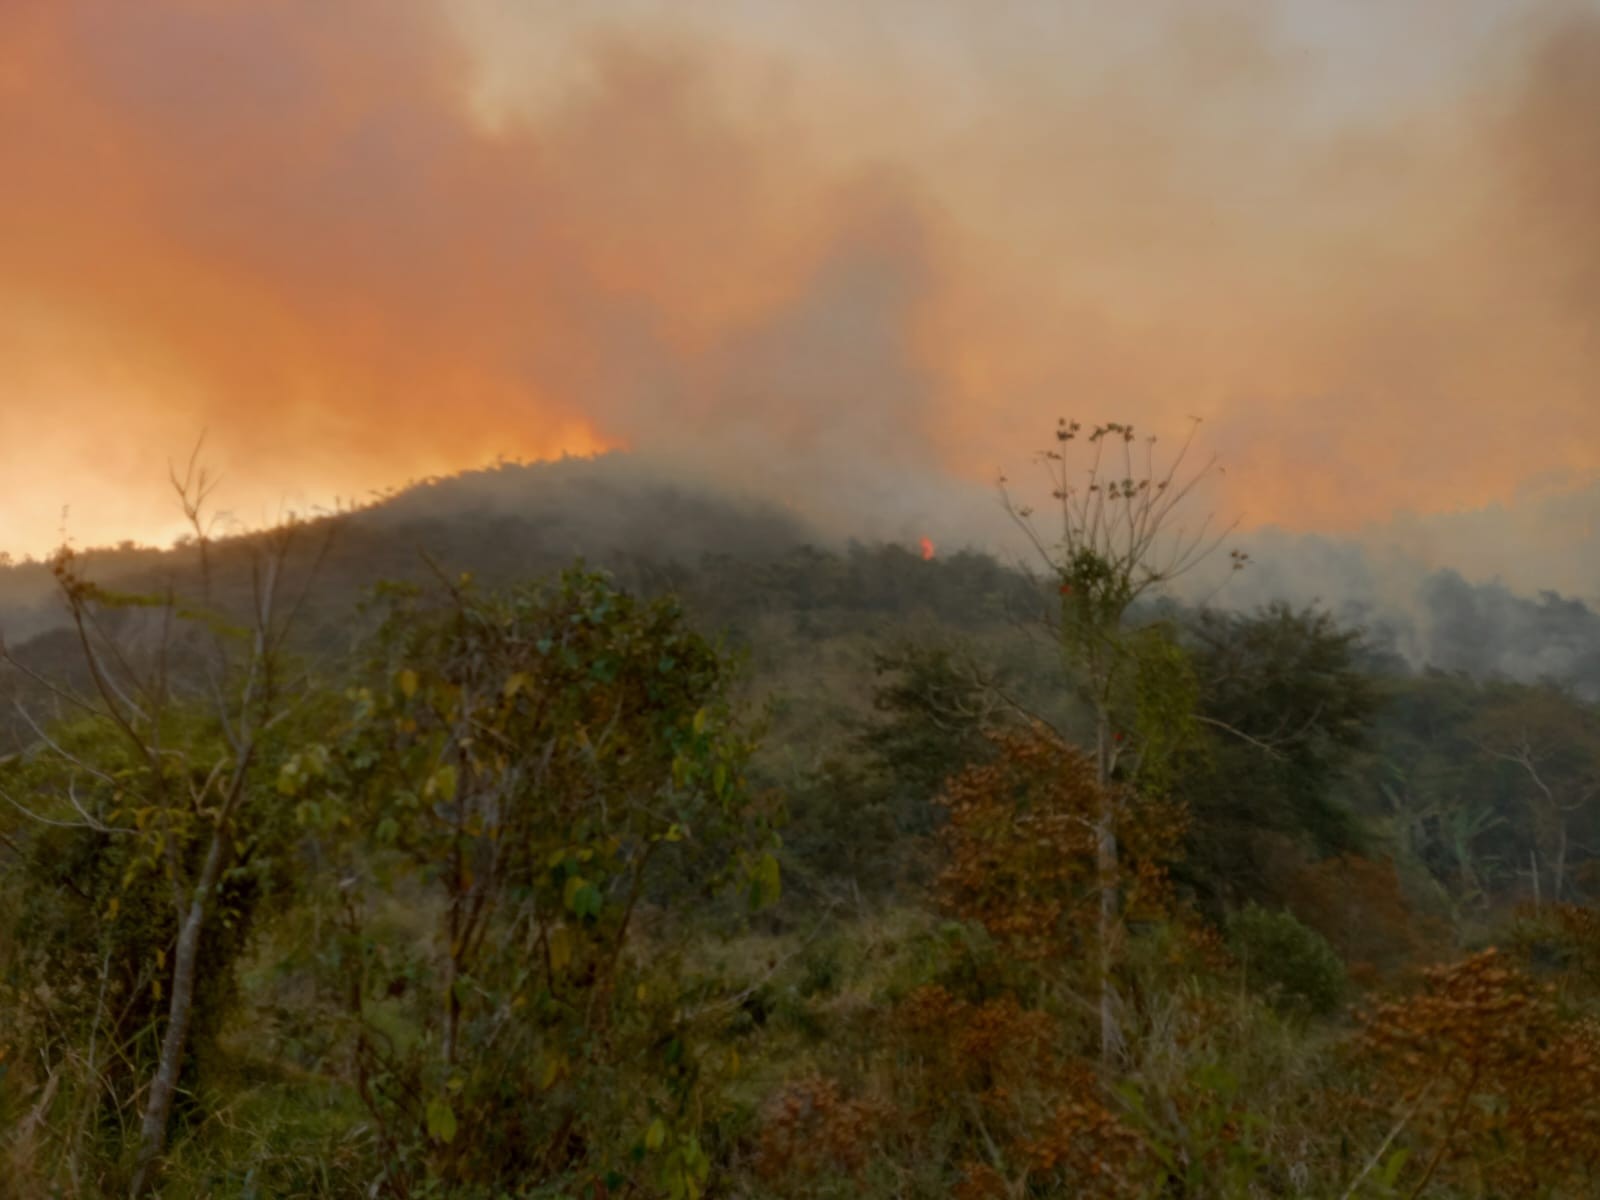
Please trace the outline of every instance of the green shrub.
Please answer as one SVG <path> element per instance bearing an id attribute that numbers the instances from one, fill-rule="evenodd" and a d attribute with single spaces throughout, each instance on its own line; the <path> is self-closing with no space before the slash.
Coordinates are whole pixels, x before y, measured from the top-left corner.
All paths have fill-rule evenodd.
<path id="1" fill-rule="evenodd" d="M 1345 966 L 1326 938 L 1285 911 L 1273 912 L 1253 904 L 1230 916 L 1227 931 L 1230 951 L 1242 962 L 1250 986 L 1268 995 L 1282 1011 L 1310 1015 L 1324 1015 L 1337 1009 L 1344 1000 L 1347 984 Z"/>

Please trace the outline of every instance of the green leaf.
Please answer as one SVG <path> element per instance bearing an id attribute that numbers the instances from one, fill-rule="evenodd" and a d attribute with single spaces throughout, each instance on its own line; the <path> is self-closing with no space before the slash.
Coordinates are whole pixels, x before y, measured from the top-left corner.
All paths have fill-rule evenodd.
<path id="1" fill-rule="evenodd" d="M 750 893 L 750 902 L 753 910 L 767 907 L 777 902 L 781 895 L 781 868 L 775 856 L 770 853 L 764 853 L 751 874 Z"/>
<path id="2" fill-rule="evenodd" d="M 603 907 L 603 898 L 599 889 L 592 884 L 586 884 L 574 895 L 573 910 L 578 917 L 598 917 Z"/>
<path id="3" fill-rule="evenodd" d="M 427 1130 L 430 1136 L 447 1144 L 453 1140 L 457 1130 L 457 1119 L 447 1098 L 440 1094 L 429 1101 L 426 1110 Z"/>
<path id="4" fill-rule="evenodd" d="M 300 784 L 299 764 L 297 758 L 290 758 L 280 769 L 276 782 L 276 789 L 281 796 L 292 797 L 297 794 Z"/>
<path id="5" fill-rule="evenodd" d="M 658 1116 L 651 1123 L 645 1135 L 644 1142 L 646 1149 L 653 1152 L 659 1150 L 665 1142 L 666 1128 L 664 1121 Z"/>
<path id="6" fill-rule="evenodd" d="M 539 1078 L 541 1089 L 547 1090 L 554 1085 L 566 1068 L 566 1059 L 564 1055 L 557 1053 L 543 1059 Z"/>
<path id="7" fill-rule="evenodd" d="M 419 683 L 417 672 L 407 667 L 399 673 L 397 682 L 402 694 L 408 699 L 414 697 L 418 689 Z"/>
<path id="8" fill-rule="evenodd" d="M 446 804 L 453 802 L 457 793 L 457 774 L 455 766 L 447 763 L 440 766 L 430 778 L 425 788 L 426 794 L 438 796 Z"/>
<path id="9" fill-rule="evenodd" d="M 555 971 L 563 971 L 571 962 L 573 955 L 573 946 L 571 934 L 565 926 L 557 926 L 548 934 L 548 949 L 551 968 Z"/>
<path id="10" fill-rule="evenodd" d="M 1393 1189 L 1410 1155 L 1410 1149 L 1402 1147 L 1397 1149 L 1387 1156 L 1377 1173 L 1378 1178 L 1385 1188 Z"/>

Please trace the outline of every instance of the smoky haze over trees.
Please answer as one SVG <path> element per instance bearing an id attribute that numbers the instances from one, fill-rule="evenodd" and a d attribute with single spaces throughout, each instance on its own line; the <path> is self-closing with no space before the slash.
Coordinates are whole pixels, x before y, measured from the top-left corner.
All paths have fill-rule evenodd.
<path id="1" fill-rule="evenodd" d="M 401 488 L 351 514 L 329 560 L 333 591 L 361 586 L 374 575 L 399 578 L 417 574 L 419 547 L 451 566 L 500 580 L 554 568 L 580 555 L 644 586 L 679 578 L 710 555 L 758 565 L 804 553 L 851 554 L 852 534 L 913 546 L 926 529 L 897 519 L 887 532 L 867 514 L 861 531 L 821 524 L 804 508 L 708 485 L 679 463 L 616 453 L 593 458 L 534 464 L 509 463 Z M 1501 583 L 1471 583 L 1455 571 L 1379 555 L 1352 541 L 1238 534 L 1233 541 L 1256 552 L 1251 571 L 1238 575 L 1201 564 L 1179 595 L 1242 610 L 1279 601 L 1325 606 L 1346 623 L 1363 628 L 1374 650 L 1392 654 L 1413 668 L 1569 684 L 1593 696 L 1600 687 L 1600 614 L 1584 600 L 1551 592 L 1522 594 Z M 0 631 L 15 645 L 66 620 L 43 562 L 27 560 L 0 566 Z M 99 578 L 135 588 L 147 588 L 173 571 L 193 570 L 192 552 L 110 547 L 90 551 Z M 989 526 L 970 520 L 971 540 L 940 537 L 940 560 L 977 553 L 1002 525 L 997 508 Z M 1023 561 L 1021 544 L 992 552 L 997 571 Z M 973 503 L 994 509 L 992 498 L 980 494 Z"/>

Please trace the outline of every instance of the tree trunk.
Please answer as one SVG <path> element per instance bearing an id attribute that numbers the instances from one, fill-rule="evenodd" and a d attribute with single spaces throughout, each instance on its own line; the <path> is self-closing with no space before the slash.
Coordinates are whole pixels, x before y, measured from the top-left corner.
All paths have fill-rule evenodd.
<path id="1" fill-rule="evenodd" d="M 460 978 L 460 958 L 463 948 L 461 943 L 460 894 L 452 898 L 447 918 L 447 936 L 449 941 L 444 983 L 444 1017 L 441 1052 L 446 1068 L 452 1067 L 456 1058 L 458 1029 L 461 1009 L 457 985 Z"/>
<path id="2" fill-rule="evenodd" d="M 1568 850 L 1568 837 L 1566 823 L 1564 817 L 1558 815 L 1558 840 L 1552 882 L 1552 902 L 1559 904 L 1562 900 Z"/>
<path id="3" fill-rule="evenodd" d="M 1102 1066 L 1109 1071 L 1121 1054 L 1122 1038 L 1116 1014 L 1116 995 L 1113 977 L 1119 921 L 1118 851 L 1114 817 L 1108 797 L 1102 815 L 1097 844 L 1097 862 L 1100 884 L 1099 928 L 1100 960 L 1099 1001 Z"/>
<path id="4" fill-rule="evenodd" d="M 176 943 L 168 1021 L 142 1122 L 140 1152 L 129 1194 L 137 1200 L 153 1185 L 156 1167 L 165 1148 L 167 1127 L 185 1054 L 197 977 L 198 949 L 213 893 L 221 874 L 226 851 L 227 832 L 225 822 L 220 820 L 214 829 L 204 864 Z"/>
<path id="5" fill-rule="evenodd" d="M 1123 1041 L 1116 1011 L 1117 1003 L 1113 974 L 1116 957 L 1120 912 L 1120 892 L 1118 874 L 1118 846 L 1115 803 L 1111 788 L 1112 752 L 1110 722 L 1103 710 L 1097 717 L 1097 766 L 1101 793 L 1101 808 L 1097 838 L 1097 879 L 1099 894 L 1098 933 L 1099 1010 L 1102 1069 L 1109 1075 L 1122 1051 Z"/>

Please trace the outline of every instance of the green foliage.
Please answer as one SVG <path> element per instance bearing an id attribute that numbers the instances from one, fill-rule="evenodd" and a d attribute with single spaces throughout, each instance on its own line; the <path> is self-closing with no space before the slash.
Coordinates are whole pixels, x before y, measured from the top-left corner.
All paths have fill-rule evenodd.
<path id="1" fill-rule="evenodd" d="M 1206 737 L 1198 752 L 1186 755 L 1176 793 L 1189 805 L 1193 817 L 1185 879 L 1217 907 L 1251 901 L 1278 903 L 1284 898 L 1263 866 L 1262 835 L 1285 837 L 1315 858 L 1360 849 L 1363 834 L 1340 790 L 1358 763 L 1380 705 L 1376 683 L 1356 667 L 1362 644 L 1355 633 L 1339 628 L 1326 613 L 1272 606 L 1252 614 L 1199 613 L 1186 626 L 1197 693 L 1196 717 Z"/>
<path id="2" fill-rule="evenodd" d="M 74 1080 L 54 1093 L 56 1128 L 63 1136 L 40 1156 L 92 1154 L 111 1167 L 122 1161 L 157 1059 L 174 985 L 174 952 L 179 925 L 211 834 L 216 785 L 233 760 L 214 709 L 197 702 L 166 705 L 140 734 L 161 747 L 160 756 L 148 755 L 109 718 L 83 717 L 55 725 L 46 741 L 0 766 L 0 793 L 28 797 L 28 817 L 15 812 L 5 838 L 18 855 L 9 867 L 16 941 L 0 940 L 0 1000 L 34 1053 L 29 1072 Z M 174 1118 L 180 1129 L 203 1117 L 192 1103 L 237 990 L 233 970 L 260 918 L 287 900 L 294 887 L 287 856 L 292 830 L 267 788 L 245 790 L 227 868 L 220 873 L 197 953 L 205 968 L 196 979 Z M 287 719 L 256 750 L 262 778 L 304 726 Z"/>
<path id="3" fill-rule="evenodd" d="M 318 789 L 350 808 L 355 861 L 370 862 L 377 890 L 422 886 L 439 918 L 438 942 L 344 965 L 361 1092 L 389 1147 L 385 1186 L 400 1193 L 434 1179 L 459 1195 L 488 1194 L 524 1178 L 586 1180 L 654 1178 L 667 1195 L 698 1195 L 706 1167 L 697 1140 L 699 1069 L 690 1035 L 675 1011 L 669 961 L 660 951 L 631 953 L 648 884 L 671 862 L 701 871 L 697 891 L 740 880 L 752 910 L 776 903 L 781 893 L 778 864 L 744 780 L 750 748 L 728 704 L 729 662 L 685 624 L 675 603 L 640 603 L 595 573 L 571 571 L 550 585 L 485 595 L 464 581 L 439 599 L 399 593 L 378 634 L 372 680 L 354 693 L 354 716 Z M 351 909 L 351 937 L 365 944 L 359 909 Z M 396 997 L 393 978 L 416 981 Z"/>
<path id="4" fill-rule="evenodd" d="M 1241 964 L 1251 986 L 1287 1012 L 1323 1016 L 1338 1010 L 1349 993 L 1345 966 L 1327 939 L 1298 921 L 1290 911 L 1274 912 L 1252 904 L 1230 916 L 1227 925 L 1228 947 Z"/>
<path id="5" fill-rule="evenodd" d="M 1151 797 L 1164 797 L 1172 791 L 1184 766 L 1183 755 L 1200 741 L 1200 726 L 1195 714 L 1199 704 L 1199 684 L 1189 655 L 1173 637 L 1170 627 L 1159 623 L 1143 627 L 1128 638 L 1128 648 L 1133 661 L 1131 680 L 1133 718 L 1130 723 L 1137 743 L 1137 763 L 1134 774 L 1139 791 Z"/>
<path id="6" fill-rule="evenodd" d="M 1600 827 L 1600 719 L 1594 706 L 1559 688 L 1428 672 L 1415 677 L 1382 681 L 1383 708 L 1348 793 L 1353 808 L 1387 831 L 1399 856 L 1428 878 L 1454 919 L 1470 924 L 1489 920 L 1495 908 L 1522 900 L 1592 902 L 1600 892 L 1600 875 L 1584 846 L 1595 846 Z"/>
<path id="7" fill-rule="evenodd" d="M 874 655 L 874 671 L 879 681 L 872 694 L 876 718 L 858 736 L 861 746 L 912 800 L 930 801 L 953 773 L 988 754 L 984 719 L 993 704 L 988 685 L 967 654 L 954 646 L 906 642 Z"/>
<path id="8" fill-rule="evenodd" d="M 177 1196 L 683 1197 L 1296 1196 L 1473 1195 L 1479 1165 L 1507 1169 L 1500 1092 L 1468 1099 L 1474 1141 L 1443 1135 L 1466 1089 L 1418 1094 L 1402 1055 L 1376 1110 L 1341 1007 L 1381 971 L 1388 999 L 1415 1007 L 1411 967 L 1457 940 L 1499 937 L 1501 915 L 1542 887 L 1512 932 L 1565 1024 L 1527 1111 L 1583 1124 L 1594 987 L 1593 857 L 1594 709 L 1557 690 L 1436 675 L 1378 679 L 1360 639 L 1318 612 L 1188 613 L 1173 605 L 1127 608 L 1103 661 L 1123 887 L 1113 997 L 1124 1044 L 1107 1064 L 1096 1029 L 1094 804 L 1039 805 L 1065 772 L 989 736 L 1037 710 L 1078 746 L 1095 738 L 1061 686 L 1060 662 L 1005 621 L 1040 591 L 976 554 L 926 562 L 902 548 L 854 547 L 631 569 L 642 593 L 582 570 L 525 586 L 391 586 L 359 618 L 322 617 L 322 648 L 355 626 L 369 634 L 358 662 L 328 653 L 257 747 L 228 868 L 216 889 L 162 1194 Z M 208 704 L 166 706 L 155 767 L 100 718 L 11 726 L 0 788 L 50 826 L 0 806 L 0 1190 L 32 1198 L 122 1191 L 171 983 L 175 883 L 193 879 L 216 802 L 206 782 L 229 752 Z M 1086 629 L 1122 600 L 1114 564 L 1077 556 L 1044 598 Z M 1187 815 L 1183 857 L 1153 906 L 1132 885 L 1152 836 L 1171 854 Z M 935 796 L 962 776 L 992 780 L 992 806 L 970 800 L 952 841 Z M 130 648 L 163 610 L 145 587 L 105 618 Z M 190 605 L 178 626 L 238 646 L 236 607 Z M 1530 1196 L 1564 1196 L 1530 1136 L 1515 1144 Z M 185 702 L 208 688 L 184 640 L 173 669 Z M 701 629 L 727 627 L 745 650 L 743 678 Z M 777 735 L 758 756 L 751 714 L 767 701 Z M 1465 918 L 1436 937 L 1416 933 L 1434 910 Z M 1420 1023 L 1416 1046 L 1431 1060 L 1438 1024 Z M 1031 927 L 1049 952 L 1016 952 Z"/>
<path id="9" fill-rule="evenodd" d="M 788 805 L 792 820 L 786 848 L 804 876 L 825 887 L 828 880 L 847 880 L 856 891 L 879 896 L 927 875 L 927 837 L 938 826 L 940 809 L 934 800 L 945 782 L 963 767 L 991 756 L 991 747 L 985 735 L 993 703 L 969 654 L 952 644 L 925 645 L 905 640 L 873 655 L 872 714 L 851 724 L 839 753 L 800 775 L 788 788 Z"/>

